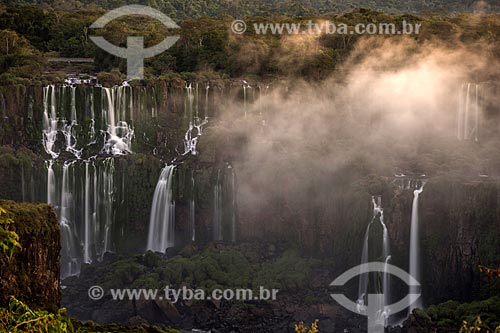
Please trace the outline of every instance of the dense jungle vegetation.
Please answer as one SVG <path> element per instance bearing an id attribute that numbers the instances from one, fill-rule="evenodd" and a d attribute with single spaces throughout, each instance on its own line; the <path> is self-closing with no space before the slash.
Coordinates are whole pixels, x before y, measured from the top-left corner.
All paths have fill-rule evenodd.
<path id="1" fill-rule="evenodd" d="M 128 35 L 144 35 L 147 46 L 154 45 L 164 39 L 166 34 L 181 36 L 180 40 L 171 48 L 160 55 L 146 60 L 146 77 L 170 76 L 174 73 L 209 73 L 218 77 L 258 76 L 263 77 L 295 76 L 310 79 L 321 79 L 327 77 L 346 60 L 360 39 L 369 37 L 361 35 L 324 34 L 318 38 L 295 35 L 259 35 L 252 31 L 253 24 L 270 22 L 285 23 L 305 23 L 308 19 L 333 21 L 338 24 L 344 23 L 351 27 L 359 23 L 394 23 L 399 27 L 403 21 L 423 24 L 421 34 L 409 36 L 421 43 L 429 42 L 453 46 L 459 44 L 495 44 L 500 38 L 500 20 L 498 15 L 461 14 L 451 15 L 436 14 L 423 16 L 388 14 L 367 9 L 358 9 L 343 13 L 297 18 L 282 16 L 271 18 L 245 17 L 249 29 L 242 35 L 233 34 L 230 29 L 233 18 L 226 16 L 221 19 L 203 17 L 178 21 L 182 31 L 167 32 L 160 23 L 141 17 L 130 17 L 116 20 L 106 26 L 103 32 L 94 31 L 88 27 L 105 12 L 100 8 L 71 11 L 63 11 L 44 9 L 40 6 L 16 7 L 0 7 L 0 82 L 7 84 L 20 79 L 38 79 L 44 74 L 57 72 L 50 69 L 47 57 L 86 57 L 95 59 L 94 64 L 86 64 L 80 68 L 80 72 L 95 73 L 103 72 L 113 79 L 120 80 L 126 68 L 126 60 L 114 57 L 95 46 L 88 36 L 100 33 L 113 44 L 125 46 Z M 233 12 L 236 18 L 248 14 L 262 14 L 258 12 Z M 496 46 L 488 51 L 499 57 L 500 47 Z M 382 38 L 403 38 L 403 36 L 386 36 Z M 206 14 L 216 17 L 217 13 L 208 11 Z M 190 13 L 185 7 L 183 13 Z M 201 16 L 188 14 L 189 17 Z M 109 2 L 101 2 L 105 6 Z"/>
<path id="2" fill-rule="evenodd" d="M 197 18 L 205 16 L 215 17 L 234 16 L 263 16 L 274 15 L 297 16 L 314 15 L 345 11 L 354 8 L 367 8 L 389 13 L 419 13 L 427 11 L 438 11 L 443 10 L 453 12 L 499 11 L 500 5 L 495 1 L 455 0 L 433 0 L 429 1 L 417 0 L 403 1 L 387 0 L 353 0 L 349 1 L 329 0 L 263 0 L 259 1 L 245 0 L 228 0 L 218 1 L 196 0 L 141 0 L 137 1 L 123 0 L 106 0 L 102 1 L 88 0 L 50 0 L 46 1 L 34 0 L 1 0 L 0 4 L 9 5 L 36 5 L 46 9 L 70 10 L 79 9 L 95 9 L 99 8 L 110 9 L 127 4 L 139 4 L 151 6 L 159 9 L 174 19 L 182 19 Z"/>

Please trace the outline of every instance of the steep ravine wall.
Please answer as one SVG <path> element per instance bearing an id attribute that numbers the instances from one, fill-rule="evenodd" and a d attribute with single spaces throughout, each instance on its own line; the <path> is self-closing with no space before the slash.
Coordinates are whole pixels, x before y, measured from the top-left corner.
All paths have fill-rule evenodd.
<path id="1" fill-rule="evenodd" d="M 412 190 L 402 190 L 391 182 L 393 178 L 370 177 L 344 169 L 332 174 L 326 174 L 321 180 L 297 191 L 292 180 L 276 187 L 274 193 L 264 195 L 260 198 L 248 198 L 243 187 L 237 187 L 236 204 L 237 242 L 264 242 L 270 245 L 280 243 L 300 247 L 306 256 L 334 258 L 333 271 L 339 273 L 359 264 L 364 233 L 372 216 L 371 195 L 381 195 L 385 218 L 391 240 L 393 263 L 407 270 L 409 245 L 411 212 L 413 195 Z M 481 291 L 481 280 L 477 269 L 478 264 L 497 266 L 500 262 L 500 201 L 497 182 L 483 178 L 469 179 L 435 177 L 430 178 L 421 196 L 420 204 L 423 284 L 432 287 L 422 289 L 427 304 L 454 298 L 466 301 Z M 139 253 L 145 250 L 152 198 L 161 168 L 176 155 L 175 149 L 181 143 L 185 130 L 183 86 L 161 86 L 156 89 L 158 112 L 157 120 L 138 119 L 133 154 L 115 158 L 114 182 L 117 189 L 115 204 L 114 247 L 118 253 Z M 0 147 L 0 199 L 47 202 L 47 168 L 45 162 L 49 157 L 44 151 L 41 143 L 42 119 L 42 87 L 11 87 L 4 91 L 0 106 L 7 122 L 2 123 L 0 137 L 4 147 Z M 190 242 L 189 221 L 189 199 L 196 197 L 196 243 L 203 245 L 211 241 L 214 215 L 214 187 L 220 170 L 227 170 L 234 159 L 237 183 L 247 183 L 253 174 L 244 167 L 247 162 L 238 155 L 238 142 L 229 127 L 212 120 L 205 130 L 199 146 L 200 154 L 192 157 L 176 168 L 174 190 L 176 201 L 176 238 L 180 247 Z M 215 106 L 221 98 L 238 99 L 238 92 L 219 89 L 216 96 L 210 95 L 210 112 L 217 113 Z M 308 174 L 298 175 L 297 183 L 309 183 Z M 60 179 L 62 161 L 53 167 Z M 191 177 L 195 178 L 197 186 L 194 190 L 189 186 Z M 77 96 L 89 87 L 78 87 Z M 163 147 L 158 154 L 152 154 L 155 147 Z M 78 186 L 82 186 L 82 179 L 78 178 Z M 206 106 L 200 101 L 200 110 Z"/>
<path id="2" fill-rule="evenodd" d="M 19 235 L 19 241 L 21 249 L 17 247 L 12 257 L 0 253 L 0 306 L 6 306 L 9 297 L 13 296 L 33 307 L 47 309 L 55 309 L 59 307 L 61 298 L 59 286 L 59 252 L 61 247 L 59 225 L 54 210 L 49 206 L 45 204 L 17 203 L 10 201 L 0 201 L 0 206 L 6 210 L 14 220 L 14 224 L 9 226 L 9 230 L 14 231 Z"/>
<path id="3" fill-rule="evenodd" d="M 333 186 L 335 193 L 321 193 L 309 201 L 305 199 L 299 205 L 295 203 L 296 198 L 285 196 L 271 203 L 264 209 L 257 211 L 247 207 L 245 202 L 239 202 L 241 238 L 272 243 L 287 242 L 300 245 L 304 252 L 314 256 L 333 258 L 334 264 L 333 272 L 339 274 L 360 263 L 363 238 L 366 228 L 372 216 L 370 194 L 381 194 L 384 219 L 389 231 L 393 264 L 408 271 L 410 232 L 413 190 L 399 188 L 381 178 L 381 185 L 373 193 L 368 181 L 361 181 L 341 188 Z M 500 185 L 497 181 L 485 179 L 470 180 L 438 177 L 428 179 L 419 203 L 420 221 L 421 265 L 424 304 L 430 305 L 451 299 L 462 301 L 488 296 L 487 292 L 481 288 L 487 283 L 476 266 L 481 265 L 496 267 L 500 264 Z M 394 293 L 403 295 L 408 290 L 398 285 Z M 318 204 L 318 198 L 322 198 L 323 204 Z M 379 245 L 376 239 L 370 244 Z"/>
<path id="4" fill-rule="evenodd" d="M 422 229 L 423 260 L 422 264 L 425 284 L 432 287 L 428 289 L 426 295 L 428 299 L 444 300 L 448 298 L 460 300 L 470 300 L 482 293 L 482 286 L 486 284 L 479 271 L 477 265 L 496 267 L 500 264 L 500 185 L 497 181 L 461 181 L 446 179 L 438 179 L 428 184 L 427 195 L 422 195 Z"/>

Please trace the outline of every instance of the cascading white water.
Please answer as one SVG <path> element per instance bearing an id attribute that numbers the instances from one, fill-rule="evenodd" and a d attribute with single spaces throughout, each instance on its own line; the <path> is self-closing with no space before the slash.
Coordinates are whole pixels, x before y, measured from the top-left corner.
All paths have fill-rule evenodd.
<path id="1" fill-rule="evenodd" d="M 61 278 L 78 274 L 81 262 L 89 263 L 95 260 L 102 260 L 104 253 L 112 251 L 112 239 L 111 235 L 114 218 L 114 158 L 107 158 L 101 163 L 90 159 L 83 161 L 83 164 L 76 160 L 65 162 L 63 167 L 62 184 L 60 194 L 60 204 L 57 208 L 62 235 L 61 261 L 62 265 Z M 83 165 L 84 169 L 84 188 L 75 187 L 75 170 Z M 78 226 L 76 222 L 76 216 L 79 212 L 83 213 L 83 226 Z M 49 183 L 56 183 L 54 175 L 50 175 L 53 171 L 49 168 Z M 57 200 L 55 197 L 52 201 Z"/>
<path id="2" fill-rule="evenodd" d="M 89 99 L 88 103 L 89 103 L 90 118 L 90 123 L 88 133 L 88 137 L 90 141 L 89 144 L 95 144 L 96 142 L 95 121 L 94 98 L 94 88 L 91 88 L 90 94 L 89 95 Z"/>
<path id="3" fill-rule="evenodd" d="M 145 94 L 139 94 L 128 84 L 111 88 L 104 88 L 99 85 L 88 87 L 77 87 L 73 82 L 63 86 L 48 86 L 43 88 L 43 143 L 45 150 L 50 156 L 47 162 L 47 200 L 57 209 L 62 236 L 62 277 L 78 274 L 80 265 L 102 259 L 105 252 L 113 251 L 115 238 L 119 231 L 114 228 L 115 206 L 114 162 L 113 157 L 103 159 L 97 156 L 89 157 L 88 152 L 95 152 L 91 146 L 99 140 L 99 133 L 105 134 L 104 146 L 100 154 L 120 155 L 131 152 L 131 145 L 134 134 L 133 127 L 127 123 L 132 117 L 134 107 L 139 108 L 151 105 L 154 110 L 144 110 L 144 114 L 150 111 L 153 117 L 158 117 L 157 100 L 159 92 L 152 90 L 152 95 L 148 89 L 141 90 Z M 187 94 L 188 103 L 186 109 L 190 115 L 190 125 L 185 138 L 185 154 L 197 155 L 197 145 L 207 122 L 209 90 L 211 86 L 207 84 L 205 92 L 205 120 L 198 116 L 198 87 L 193 84 Z M 196 239 L 195 220 L 195 203 L 194 198 L 189 205 L 192 230 L 192 240 Z M 166 247 L 173 246 L 173 228 L 166 239 L 167 246 L 159 250 L 164 251 Z M 175 201 L 170 206 L 170 225 L 174 226 Z M 140 99 L 144 102 L 134 105 L 133 96 Z M 101 117 L 93 112 L 99 109 L 99 104 L 102 111 Z M 222 199 L 222 187 L 219 183 L 219 195 Z M 23 199 L 30 193 L 23 193 Z M 81 124 L 86 124 L 86 128 L 81 128 Z M 94 100 L 100 93 L 102 97 Z M 27 186 L 23 180 L 23 189 Z"/>
<path id="4" fill-rule="evenodd" d="M 133 114 L 133 98 L 132 87 L 125 83 L 121 86 L 106 89 L 99 86 L 84 88 L 84 107 L 81 111 L 77 102 L 77 87 L 73 82 L 60 86 L 50 85 L 43 88 L 43 144 L 45 151 L 52 157 L 47 162 L 47 200 L 57 209 L 62 235 L 62 277 L 78 273 L 80 264 L 102 259 L 104 253 L 113 249 L 112 237 L 114 214 L 114 161 L 110 158 L 100 162 L 93 156 L 82 163 L 75 163 L 81 158 L 83 149 L 77 148 L 78 112 L 90 115 L 90 124 L 85 137 L 88 145 L 96 144 L 96 124 L 94 110 L 94 95 L 97 89 L 101 90 L 102 121 L 99 129 L 107 135 L 103 152 L 116 155 L 130 152 L 130 144 L 133 137 L 133 130 L 125 121 L 126 117 Z M 53 169 L 56 160 L 61 158 L 61 150 L 71 153 L 76 159 L 65 161 L 62 172 L 62 185 Z M 75 175 L 81 175 L 86 178 L 82 181 L 82 186 L 75 186 Z M 82 165 L 82 173 L 69 171 L 79 169 Z"/>
<path id="5" fill-rule="evenodd" d="M 73 127 L 77 124 L 75 123 L 77 122 L 73 121 L 72 122 L 68 124 L 64 124 L 61 129 L 61 131 L 65 138 L 66 150 L 67 151 L 74 155 L 77 159 L 81 159 L 82 149 L 78 150 L 76 147 L 77 143 L 77 141 L 73 132 Z"/>
<path id="6" fill-rule="evenodd" d="M 105 119 L 107 125 L 106 134 L 107 138 L 103 150 L 105 153 L 115 155 L 122 155 L 127 153 L 131 153 L 131 144 L 134 137 L 134 131 L 132 127 L 128 125 L 124 117 L 126 113 L 125 108 L 126 103 L 123 103 L 123 96 L 127 91 L 123 85 L 118 87 L 110 88 L 101 88 L 104 90 L 102 107 L 103 113 L 102 117 Z M 115 112 L 115 104 L 117 104 L 119 113 Z M 120 119 L 116 120 L 117 114 Z"/>
<path id="7" fill-rule="evenodd" d="M 175 205 L 172 193 L 172 181 L 175 165 L 166 165 L 163 169 L 159 178 L 154 194 L 151 211 L 150 218 L 148 238 L 147 249 L 157 252 L 166 252 L 166 249 L 175 246 Z"/>
<path id="8" fill-rule="evenodd" d="M 44 118 L 44 123 L 42 135 L 43 135 L 43 145 L 45 150 L 53 159 L 57 159 L 60 153 L 54 151 L 55 145 L 57 139 L 58 127 L 58 121 L 56 111 L 56 87 L 53 85 L 51 85 L 43 88 L 43 100 L 44 110 L 43 114 Z M 50 107 L 48 106 L 50 101 Z"/>
<path id="9" fill-rule="evenodd" d="M 53 159 L 57 159 L 60 155 L 60 152 L 55 152 L 55 147 L 59 130 L 64 136 L 65 140 L 64 142 L 66 151 L 72 153 L 78 160 L 81 156 L 83 149 L 77 150 L 77 139 L 73 132 L 73 127 L 77 125 L 76 102 L 76 87 L 72 86 L 64 86 L 60 87 L 60 93 L 64 102 L 65 91 L 69 89 L 71 100 L 70 121 L 66 121 L 65 119 L 59 119 L 57 115 L 57 105 L 56 92 L 57 88 L 53 85 L 50 85 L 43 88 L 43 99 L 44 111 L 43 113 L 44 123 L 42 135 L 43 139 L 42 142 L 45 150 Z"/>
<path id="10" fill-rule="evenodd" d="M 418 204 L 420 195 L 423 191 L 425 183 L 419 188 L 414 191 L 414 197 L 412 207 L 411 223 L 410 246 L 409 271 L 410 275 L 418 281 L 420 281 L 420 255 L 419 232 L 419 212 L 418 214 L 419 205 Z M 422 308 L 421 297 L 415 303 L 411 304 L 409 309 L 410 313 L 416 308 Z M 415 294 L 419 292 L 415 286 L 409 286 L 409 294 Z"/>
<path id="11" fill-rule="evenodd" d="M 378 218 L 383 230 L 382 249 L 382 259 L 385 264 L 385 269 L 382 275 L 382 290 L 377 290 L 378 293 L 383 293 L 384 297 L 381 304 L 377 304 L 378 308 L 376 322 L 387 327 L 389 314 L 386 307 L 390 301 L 390 275 L 387 268 L 391 257 L 390 252 L 390 243 L 388 230 L 384 222 L 383 210 L 381 206 L 381 197 L 372 197 L 373 211 L 373 217 L 367 227 L 364 238 L 361 260 L 361 264 L 365 264 L 369 262 L 370 258 L 369 243 L 370 233 L 371 227 Z M 360 274 L 358 289 L 357 309 L 359 313 L 364 313 L 366 310 L 366 300 L 368 296 L 368 290 L 369 274 L 367 273 Z"/>
<path id="12" fill-rule="evenodd" d="M 199 140 L 203 133 L 203 127 L 208 123 L 207 116 L 202 120 L 198 115 L 198 86 L 196 86 L 196 97 L 193 91 L 192 82 L 186 85 L 185 114 L 189 121 L 188 128 L 185 134 L 184 139 L 184 151 L 182 155 L 187 155 L 189 154 L 194 155 L 198 155 L 197 147 Z M 208 102 L 208 87 L 206 97 Z M 196 134 L 193 132 L 196 128 Z"/>
<path id="13" fill-rule="evenodd" d="M 65 137 L 66 145 L 66 151 L 71 153 L 78 159 L 80 159 L 83 149 L 77 150 L 77 141 L 76 136 L 73 132 L 74 126 L 78 125 L 77 119 L 76 102 L 76 86 L 63 86 L 63 93 L 67 87 L 71 90 L 70 117 L 70 121 L 63 124 L 61 131 Z"/>

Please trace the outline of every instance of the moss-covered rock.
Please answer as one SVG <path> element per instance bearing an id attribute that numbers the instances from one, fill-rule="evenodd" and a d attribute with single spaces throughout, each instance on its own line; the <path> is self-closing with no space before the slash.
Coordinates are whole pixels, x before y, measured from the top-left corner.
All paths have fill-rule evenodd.
<path id="1" fill-rule="evenodd" d="M 18 233 L 21 249 L 16 249 L 12 257 L 0 254 L 0 305 L 6 305 L 10 296 L 14 296 L 33 307 L 37 308 L 52 309 L 58 308 L 60 303 L 59 274 L 60 268 L 59 264 L 60 236 L 59 226 L 55 212 L 51 207 L 45 204 L 17 203 L 10 201 L 0 201 L 0 206 L 10 214 L 14 220 L 14 224 L 10 225 L 9 229 Z"/>

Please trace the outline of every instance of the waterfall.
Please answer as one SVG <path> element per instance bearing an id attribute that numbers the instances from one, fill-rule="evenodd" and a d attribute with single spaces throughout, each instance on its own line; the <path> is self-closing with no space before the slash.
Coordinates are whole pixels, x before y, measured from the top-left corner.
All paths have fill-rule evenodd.
<path id="1" fill-rule="evenodd" d="M 100 252 L 101 261 L 106 252 L 112 252 L 111 232 L 112 228 L 112 223 L 114 219 L 113 208 L 114 197 L 115 193 L 114 186 L 114 158 L 107 158 L 103 163 L 103 168 L 101 169 L 99 185 L 100 185 L 99 203 L 101 207 L 98 221 L 100 227 L 99 234 L 104 236 L 102 240 L 98 243 L 101 245 Z"/>
<path id="2" fill-rule="evenodd" d="M 376 322 L 381 323 L 379 324 L 387 327 L 389 314 L 386 308 L 390 301 L 390 274 L 388 273 L 387 266 L 391 258 L 390 251 L 390 246 L 388 230 L 384 222 L 383 208 L 381 206 L 381 197 L 376 197 L 372 197 L 373 212 L 373 216 L 365 232 L 361 258 L 361 264 L 367 264 L 370 260 L 370 252 L 369 243 L 371 227 L 373 226 L 376 220 L 378 220 L 383 229 L 382 248 L 382 260 L 385 264 L 385 269 L 382 275 L 382 288 L 377 287 L 376 293 L 382 293 L 383 291 L 384 296 L 381 304 L 377 304 L 378 308 Z M 368 295 L 368 284 L 370 276 L 368 272 L 360 274 L 358 289 L 357 309 L 360 314 L 366 311 L 366 302 Z"/>
<path id="3" fill-rule="evenodd" d="M 482 112 L 480 93 L 480 84 L 466 83 L 461 86 L 459 97 L 459 106 L 457 116 L 457 129 L 456 134 L 458 140 L 473 140 L 478 143 L 479 138 L 480 116 Z"/>
<path id="4" fill-rule="evenodd" d="M 106 122 L 107 126 L 106 133 L 107 139 L 103 148 L 103 153 L 115 155 L 121 155 L 131 153 L 131 145 L 134 135 L 134 131 L 125 120 L 125 115 L 126 103 L 123 103 L 123 97 L 126 91 L 124 85 L 112 88 L 102 88 L 104 92 L 103 96 L 102 107 L 103 113 L 102 117 Z M 115 111 L 115 103 L 118 108 L 118 115 Z M 117 122 L 116 116 L 120 116 Z"/>
<path id="5" fill-rule="evenodd" d="M 153 106 L 151 108 L 151 116 L 152 118 L 156 118 L 158 117 L 156 101 L 156 97 L 155 90 L 154 86 L 150 89 L 152 89 L 152 93 L 151 100 L 153 102 Z"/>
<path id="6" fill-rule="evenodd" d="M 85 181 L 84 204 L 84 232 L 83 255 L 83 262 L 88 263 L 92 262 L 92 259 L 95 252 L 96 236 L 97 232 L 96 209 L 98 199 L 97 198 L 97 174 L 95 164 L 88 159 L 85 163 Z"/>
<path id="7" fill-rule="evenodd" d="M 91 228 L 90 193 L 90 186 L 89 161 L 85 161 L 85 191 L 84 214 L 84 241 L 83 248 L 84 252 L 83 255 L 83 259 L 84 263 L 90 263 L 90 236 Z"/>
<path id="8" fill-rule="evenodd" d="M 95 133 L 96 135 L 95 128 L 95 124 L 94 95 L 94 88 L 92 88 L 89 95 L 89 103 L 90 119 L 91 117 L 90 122 L 88 134 L 90 142 L 89 144 L 95 144 L 96 142 Z"/>
<path id="9" fill-rule="evenodd" d="M 207 82 L 205 90 L 205 102 L 204 115 L 204 119 L 206 120 L 208 119 L 209 107 L 209 98 L 210 82 Z"/>
<path id="10" fill-rule="evenodd" d="M 77 150 L 77 141 L 76 136 L 73 132 L 74 126 L 78 125 L 77 121 L 76 104 L 76 86 L 69 86 L 71 91 L 70 114 L 70 121 L 68 122 L 64 121 L 61 131 L 65 138 L 66 151 L 69 152 L 75 156 L 75 158 L 80 159 L 83 149 Z M 65 90 L 66 86 L 63 86 L 63 96 Z"/>
<path id="11" fill-rule="evenodd" d="M 76 86 L 70 86 L 71 92 L 71 104 L 70 119 L 71 123 L 77 123 L 76 103 Z"/>
<path id="12" fill-rule="evenodd" d="M 105 253 L 113 250 L 112 234 L 115 212 L 114 202 L 115 198 L 114 175 L 114 159 L 110 157 L 101 162 L 90 159 L 82 162 L 75 160 L 65 162 L 62 171 L 62 184 L 60 192 L 60 204 L 57 210 L 62 234 L 61 265 L 62 269 L 61 278 L 78 274 L 81 262 L 89 263 L 95 260 L 102 260 Z M 49 160 L 49 179 L 48 183 L 56 184 L 55 175 L 50 175 L 51 169 Z M 83 187 L 79 185 L 75 177 L 79 174 L 82 169 Z M 57 201 L 54 195 L 50 195 L 52 201 Z"/>
<path id="13" fill-rule="evenodd" d="M 220 241 L 223 239 L 222 230 L 222 186 L 220 178 L 220 170 L 218 170 L 217 178 L 216 183 L 214 187 L 214 203 L 213 226 L 213 239 L 216 241 Z"/>
<path id="14" fill-rule="evenodd" d="M 78 274 L 81 264 L 102 260 L 105 253 L 115 250 L 116 238 L 124 229 L 119 230 L 115 226 L 116 208 L 124 201 L 123 186 L 124 177 L 115 174 L 115 156 L 131 153 L 134 136 L 133 119 L 134 107 L 143 113 L 135 113 L 139 128 L 144 128 L 144 123 L 160 116 L 159 99 L 163 91 L 156 88 L 132 87 L 126 82 L 119 86 L 105 88 L 99 85 L 88 86 L 70 81 L 63 85 L 49 85 L 43 88 L 43 115 L 42 138 L 43 148 L 48 155 L 45 165 L 46 169 L 46 192 L 40 196 L 55 207 L 59 219 L 61 234 L 61 278 Z M 174 219 L 175 203 L 172 197 L 172 179 L 173 167 L 165 167 L 163 180 L 168 186 L 162 187 L 162 175 L 158 183 L 152 211 L 151 227 L 154 231 L 148 242 L 148 248 L 163 251 L 174 244 Z M 197 83 L 191 83 L 186 91 L 186 113 L 189 117 L 189 125 L 183 141 L 184 152 L 180 146 L 179 155 L 198 155 L 197 147 L 205 125 L 208 121 L 210 84 L 201 87 L 205 88 L 205 116 L 198 103 L 199 92 Z M 29 176 L 26 168 L 22 168 L 20 183 L 23 200 L 35 199 L 36 180 L 32 172 Z M 189 237 L 196 239 L 196 203 L 194 194 L 189 203 L 189 221 L 192 231 Z M 144 143 L 156 139 L 155 134 L 144 132 Z M 161 196 L 171 198 L 167 208 Z M 196 185 L 194 175 L 191 179 L 194 193 Z M 219 195 L 222 199 L 222 187 L 219 183 Z M 165 233 L 157 232 L 162 227 Z"/>
<path id="15" fill-rule="evenodd" d="M 197 147 L 198 143 L 203 131 L 203 126 L 207 124 L 208 122 L 207 118 L 202 119 L 198 117 L 198 100 L 197 98 L 198 86 L 196 86 L 196 112 L 194 112 L 194 103 L 195 97 L 193 92 L 192 83 L 188 84 L 190 85 L 186 85 L 185 115 L 185 117 L 187 116 L 189 121 L 188 128 L 185 134 L 184 139 L 184 153 L 181 155 L 187 155 L 189 154 L 194 155 L 198 155 Z M 208 99 L 208 87 L 207 89 L 207 101 Z M 196 128 L 196 134 L 193 133 Z"/>
<path id="16" fill-rule="evenodd" d="M 73 126 L 77 125 L 76 124 L 76 123 L 77 122 L 73 121 L 72 122 L 68 124 L 64 124 L 61 130 L 61 131 L 65 138 L 66 151 L 69 152 L 75 156 L 75 158 L 80 159 L 83 150 L 81 149 L 79 150 L 76 148 L 77 142 L 76 138 L 73 132 Z"/>
<path id="17" fill-rule="evenodd" d="M 45 150 L 53 159 L 57 159 L 60 155 L 60 152 L 54 151 L 59 130 L 64 136 L 65 151 L 69 152 L 79 159 L 82 153 L 82 149 L 78 150 L 76 136 L 73 132 L 73 127 L 77 125 L 76 104 L 76 87 L 72 86 L 62 86 L 60 90 L 62 102 L 64 102 L 65 91 L 69 88 L 71 90 L 70 101 L 70 121 L 66 121 L 64 118 L 59 119 L 57 115 L 57 109 L 56 86 L 50 85 L 43 88 L 43 104 L 44 108 L 43 115 L 44 122 L 43 120 L 42 142 Z"/>
<path id="18" fill-rule="evenodd" d="M 236 175 L 231 164 L 227 164 L 227 168 L 221 169 L 218 170 L 213 190 L 213 209 L 212 232 L 212 239 L 215 241 L 223 241 L 236 243 L 237 239 L 236 216 Z"/>
<path id="19" fill-rule="evenodd" d="M 252 87 L 248 84 L 246 80 L 243 80 L 243 88 L 244 106 L 243 104 L 244 112 L 244 116 L 246 119 L 247 115 L 247 89 L 251 89 Z"/>
<path id="20" fill-rule="evenodd" d="M 188 83 L 190 84 L 186 86 L 186 100 L 185 115 L 186 113 L 189 120 L 188 129 L 185 134 L 184 141 L 184 154 L 190 153 L 196 156 L 197 152 L 196 149 L 197 141 L 197 137 L 193 138 L 193 134 L 192 132 L 194 128 L 193 123 L 193 106 L 194 96 L 193 92 L 192 83 Z"/>
<path id="21" fill-rule="evenodd" d="M 387 320 L 389 315 L 390 315 L 384 307 L 390 303 L 390 298 L 391 294 L 390 287 L 390 274 L 388 271 L 388 265 L 391 258 L 390 249 L 390 244 L 388 230 L 384 222 L 383 210 L 380 207 L 380 222 L 383 228 L 383 249 L 382 258 L 384 259 L 385 267 L 384 265 L 383 280 L 384 303 L 380 309 L 385 309 L 382 311 L 382 315 L 384 322 L 384 326 L 387 326 Z"/>
<path id="22" fill-rule="evenodd" d="M 163 169 L 156 187 L 153 198 L 150 219 L 147 249 L 158 252 L 166 252 L 166 249 L 174 246 L 175 232 L 175 205 L 172 194 L 172 179 L 175 166 L 173 165 L 166 165 Z"/>
<path id="23" fill-rule="evenodd" d="M 53 168 L 53 160 L 50 160 L 46 162 L 47 166 L 47 203 L 52 205 L 52 206 L 56 207 L 57 200 L 56 199 L 56 183 L 55 174 Z"/>
<path id="24" fill-rule="evenodd" d="M 103 107 L 102 109 L 104 113 L 102 118 L 106 120 L 108 134 L 116 137 L 116 125 L 115 118 L 114 99 L 113 90 L 110 88 L 103 88 L 105 94 L 101 95 L 106 99 L 103 102 Z"/>
<path id="25" fill-rule="evenodd" d="M 60 215 L 61 241 L 62 245 L 61 252 L 61 278 L 65 278 L 65 277 L 79 274 L 78 249 L 75 240 L 75 226 L 72 220 L 73 208 L 73 197 L 70 177 L 70 173 L 73 163 L 65 163 L 63 167 L 62 189 L 61 194 Z"/>
<path id="26" fill-rule="evenodd" d="M 53 159 L 57 159 L 59 157 L 59 153 L 54 151 L 55 145 L 57 139 L 58 127 L 58 121 L 56 111 L 56 87 L 53 85 L 51 85 L 43 88 L 43 103 L 44 107 L 43 116 L 44 119 L 43 124 L 43 133 L 42 131 L 43 142 L 42 142 L 45 150 Z M 50 101 L 50 107 L 48 106 Z"/>
<path id="27" fill-rule="evenodd" d="M 185 118 L 186 116 L 190 123 L 192 122 L 193 116 L 193 107 L 194 97 L 192 83 L 187 84 L 186 82 L 186 88 L 185 86 L 186 91 L 185 110 L 184 116 Z"/>
<path id="28" fill-rule="evenodd" d="M 368 287 L 368 273 L 360 274 L 359 282 L 358 291 L 357 310 L 361 313 L 361 308 L 365 303 L 365 298 L 367 297 Z M 364 238 L 361 260 L 361 264 L 365 264 L 368 263 L 368 249 L 369 243 L 368 245 L 370 229 L 372 222 L 370 222 L 367 227 Z"/>
<path id="29" fill-rule="evenodd" d="M 412 206 L 411 225 L 410 248 L 410 259 L 409 257 L 410 265 L 409 274 L 418 281 L 420 281 L 420 256 L 419 233 L 419 220 L 418 207 L 419 195 L 423 192 L 424 184 L 422 186 L 414 191 L 414 197 Z M 410 313 L 416 308 L 422 308 L 421 299 L 420 297 L 415 303 L 411 304 L 409 309 Z M 419 292 L 415 286 L 410 286 L 409 291 L 410 294 L 417 293 Z"/>

